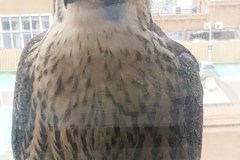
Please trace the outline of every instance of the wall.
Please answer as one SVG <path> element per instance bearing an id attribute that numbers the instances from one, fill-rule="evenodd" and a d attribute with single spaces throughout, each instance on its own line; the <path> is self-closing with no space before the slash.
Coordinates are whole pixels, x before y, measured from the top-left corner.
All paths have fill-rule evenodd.
<path id="1" fill-rule="evenodd" d="M 153 20 L 156 24 L 160 26 L 160 27 L 166 34 L 171 31 L 180 31 L 184 32 L 185 39 L 186 39 L 187 33 L 187 31 L 192 30 L 203 30 L 203 24 L 208 21 L 208 15 L 198 14 L 194 14 L 196 15 L 184 15 L 166 16 L 153 16 Z"/>
<path id="2" fill-rule="evenodd" d="M 219 41 L 215 42 L 212 42 L 212 45 L 213 49 L 211 52 L 212 56 L 212 61 L 215 62 L 240 62 L 240 41 Z M 208 58 L 208 41 L 203 41 L 205 42 L 192 43 L 194 42 L 182 42 L 182 44 L 190 50 L 192 54 L 194 54 L 197 59 L 199 60 L 203 60 Z"/>
<path id="3" fill-rule="evenodd" d="M 16 71 L 18 64 L 19 59 L 22 51 L 22 49 L 0 49 L 0 72 L 12 71 Z"/>
<path id="4" fill-rule="evenodd" d="M 52 13 L 53 9 L 53 0 L 0 0 L 0 14 L 20 14 L 37 13 Z"/>
<path id="5" fill-rule="evenodd" d="M 203 130 L 203 136 L 202 155 L 201 159 L 204 160 L 240 160 L 240 154 L 239 150 L 240 146 L 240 126 L 222 126 L 218 127 L 214 126 L 216 127 L 204 127 Z"/>

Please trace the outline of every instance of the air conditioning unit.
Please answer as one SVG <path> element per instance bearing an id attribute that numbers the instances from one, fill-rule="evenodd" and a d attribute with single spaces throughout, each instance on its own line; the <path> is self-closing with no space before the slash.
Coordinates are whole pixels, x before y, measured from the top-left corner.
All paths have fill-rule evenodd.
<path id="1" fill-rule="evenodd" d="M 176 7 L 176 14 L 181 14 L 181 7 Z"/>
<path id="2" fill-rule="evenodd" d="M 172 6 L 172 13 L 175 14 L 181 14 L 181 10 L 182 10 L 180 6 Z"/>
<path id="3" fill-rule="evenodd" d="M 204 23 L 204 29 L 208 30 L 211 29 L 211 24 L 209 23 Z"/>
<path id="4" fill-rule="evenodd" d="M 216 22 L 215 25 L 215 29 L 223 29 L 223 23 L 221 22 Z"/>

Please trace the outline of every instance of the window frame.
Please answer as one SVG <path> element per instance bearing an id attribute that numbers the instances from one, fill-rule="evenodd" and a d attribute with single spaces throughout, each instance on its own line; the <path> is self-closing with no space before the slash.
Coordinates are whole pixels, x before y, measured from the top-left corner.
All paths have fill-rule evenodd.
<path id="1" fill-rule="evenodd" d="M 24 39 L 23 34 L 26 33 L 31 33 L 31 38 L 35 37 L 34 36 L 34 33 L 38 32 L 41 33 L 47 29 L 43 29 L 42 21 L 42 17 L 47 16 L 49 20 L 49 28 L 52 24 L 53 18 L 53 14 L 51 13 L 43 13 L 39 14 L 9 14 L 11 15 L 5 14 L 0 15 L 0 25 L 1 23 L 0 30 L 0 49 L 9 49 L 20 48 L 14 46 L 13 34 L 19 33 L 21 37 L 21 48 L 23 48 L 25 47 L 24 43 Z M 4 47 L 3 34 L 6 33 L 10 33 L 11 43 L 11 48 L 6 48 Z M 8 18 L 9 22 L 10 31 L 4 31 L 2 28 L 2 18 Z M 30 30 L 24 30 L 22 24 L 22 18 L 24 17 L 28 17 L 30 26 Z M 32 17 L 38 17 L 40 27 L 38 30 L 34 30 L 32 24 Z M 12 19 L 14 18 L 18 18 L 19 24 L 19 30 L 13 30 L 12 27 Z"/>

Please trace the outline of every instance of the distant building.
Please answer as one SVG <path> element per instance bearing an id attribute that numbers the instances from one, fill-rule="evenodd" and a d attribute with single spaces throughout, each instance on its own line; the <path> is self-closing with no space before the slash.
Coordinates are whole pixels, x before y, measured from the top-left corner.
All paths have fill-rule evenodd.
<path id="1" fill-rule="evenodd" d="M 194 41 L 209 40 L 209 33 L 211 30 L 212 34 L 211 39 L 216 40 L 225 40 L 240 39 L 240 1 L 238 0 L 185 0 L 177 0 L 175 4 L 172 4 L 174 10 L 171 14 L 163 12 L 159 12 L 159 14 L 153 13 L 153 19 L 165 32 L 169 37 L 175 40 L 180 41 Z"/>

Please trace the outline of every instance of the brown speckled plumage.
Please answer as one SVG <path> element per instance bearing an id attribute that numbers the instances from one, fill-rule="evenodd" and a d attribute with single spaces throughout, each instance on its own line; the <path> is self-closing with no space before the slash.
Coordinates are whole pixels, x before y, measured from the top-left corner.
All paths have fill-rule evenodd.
<path id="1" fill-rule="evenodd" d="M 121 160 L 125 159 L 132 160 L 171 160 L 200 160 L 202 131 L 202 89 L 198 73 L 198 67 L 195 59 L 188 50 L 179 44 L 168 40 L 161 30 L 152 22 L 149 12 L 149 7 L 144 0 L 130 0 L 124 4 L 126 14 L 133 13 L 129 17 L 123 14 L 120 21 L 103 23 L 105 19 L 97 19 L 98 26 L 94 26 L 91 18 L 102 17 L 103 11 L 96 9 L 97 4 L 92 5 L 92 0 L 74 2 L 64 9 L 62 0 L 58 0 L 55 5 L 55 17 L 54 23 L 49 30 L 34 38 L 23 51 L 18 68 L 15 88 L 13 120 L 12 142 L 15 159 L 64 160 Z M 78 11 L 83 10 L 85 5 L 90 8 L 94 6 L 91 11 L 100 15 Z M 78 12 L 90 19 L 86 20 L 75 19 Z"/>

